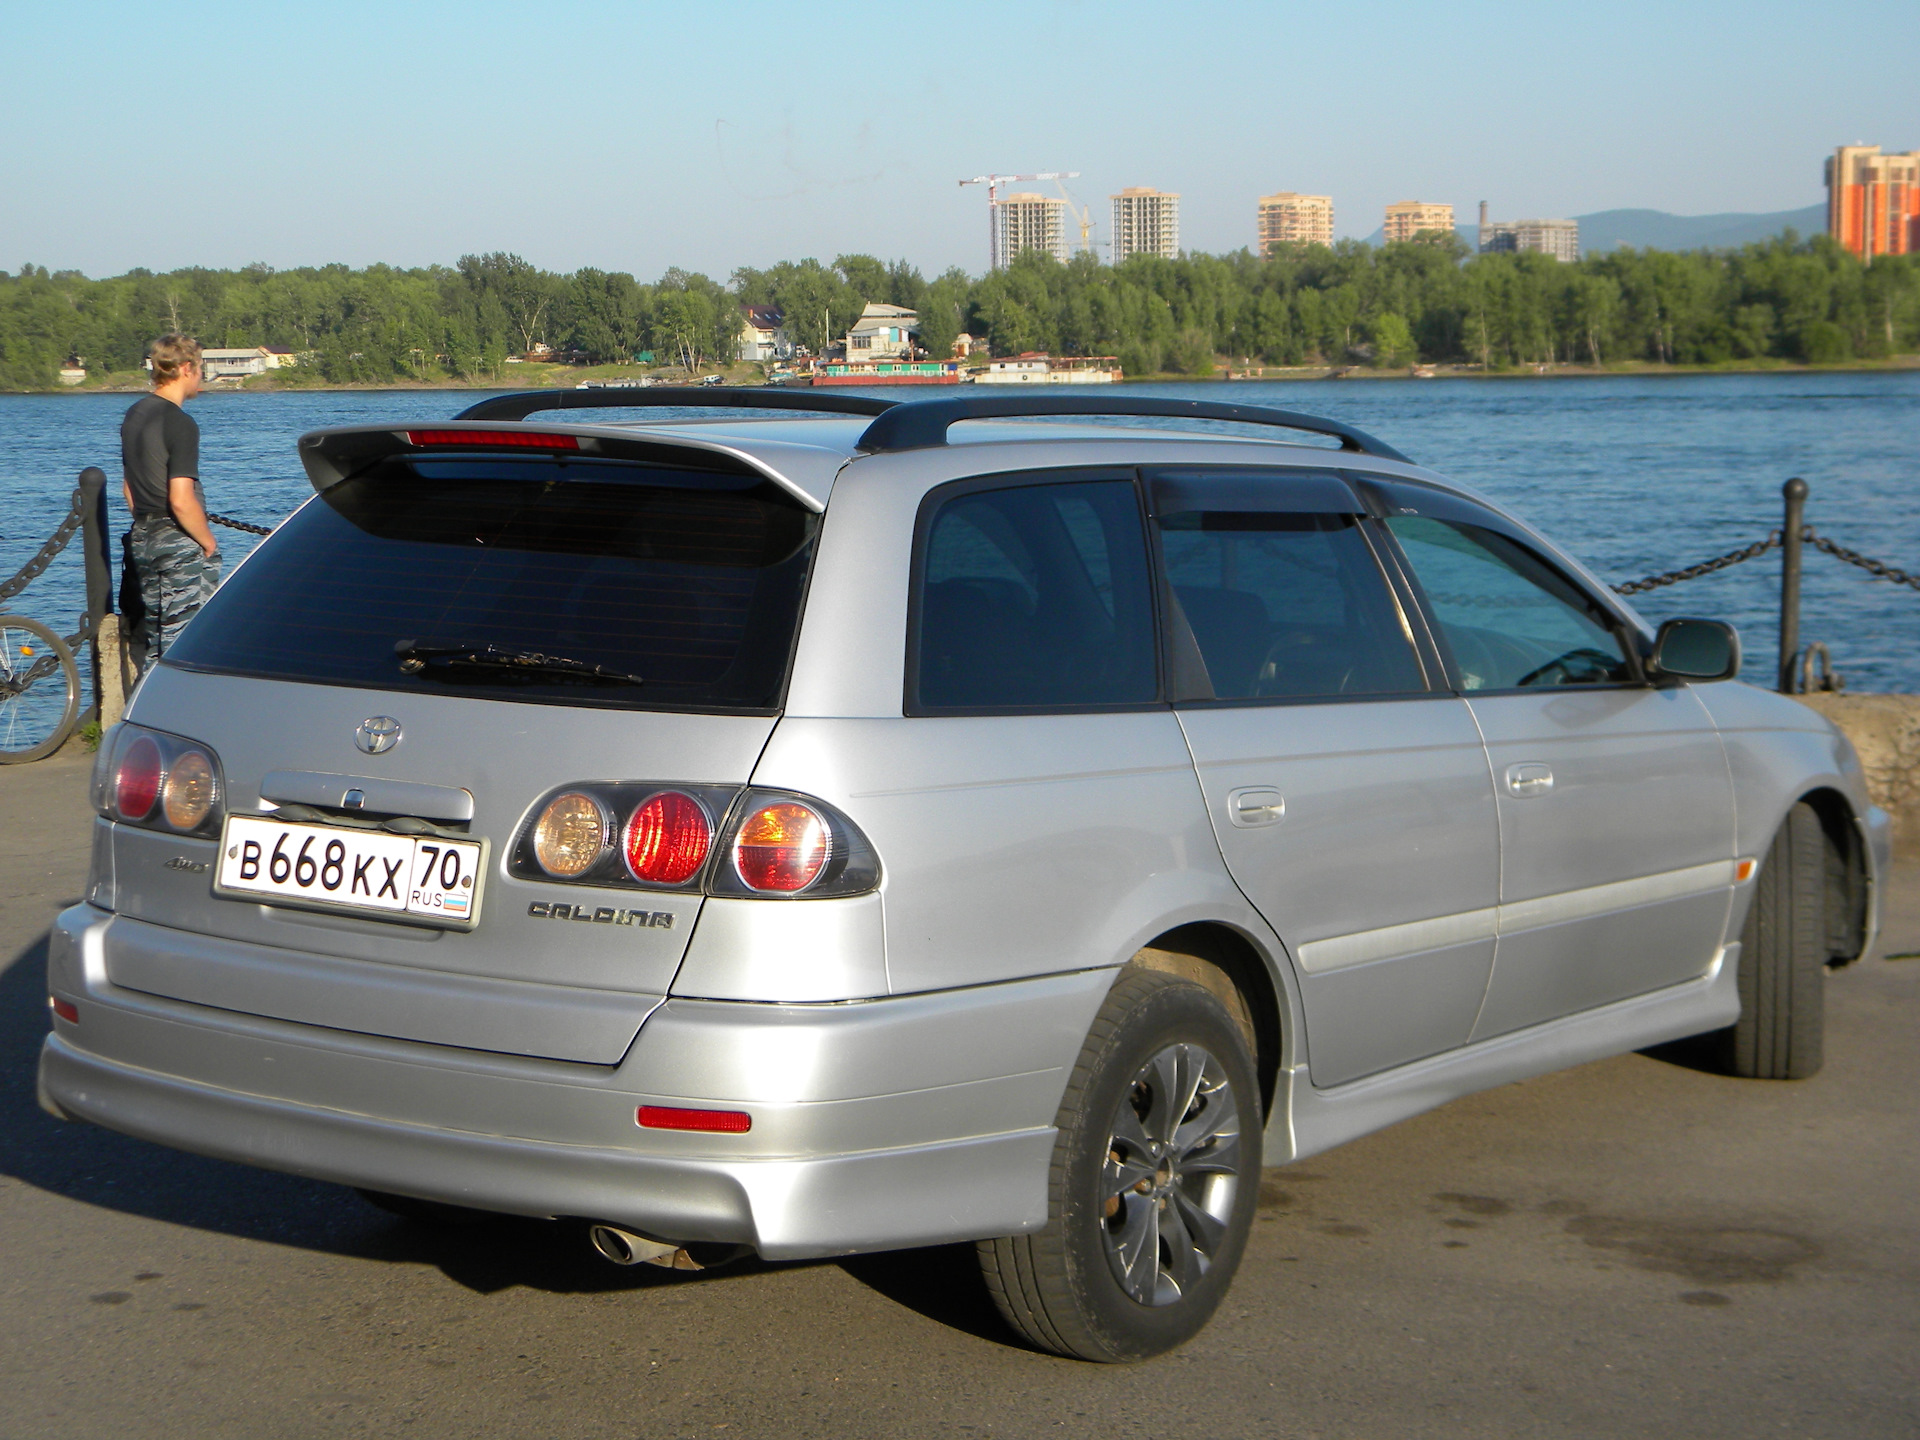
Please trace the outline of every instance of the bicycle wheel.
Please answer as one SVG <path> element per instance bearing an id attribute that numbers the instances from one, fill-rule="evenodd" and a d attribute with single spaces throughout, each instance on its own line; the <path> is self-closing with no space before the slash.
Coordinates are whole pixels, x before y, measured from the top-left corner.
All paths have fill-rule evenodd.
<path id="1" fill-rule="evenodd" d="M 75 658 L 65 641 L 42 623 L 22 616 L 0 615 L 0 764 L 36 761 L 56 751 L 72 731 L 79 709 L 81 684 Z"/>

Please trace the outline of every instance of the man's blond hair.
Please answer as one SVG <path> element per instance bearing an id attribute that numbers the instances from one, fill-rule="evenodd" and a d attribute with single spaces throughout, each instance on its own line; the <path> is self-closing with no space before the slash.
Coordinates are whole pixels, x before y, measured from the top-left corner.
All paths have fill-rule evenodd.
<path id="1" fill-rule="evenodd" d="M 196 338 L 177 332 L 168 332 L 154 341 L 148 352 L 152 373 L 152 383 L 156 386 L 173 382 L 190 365 L 200 365 L 203 350 Z"/>

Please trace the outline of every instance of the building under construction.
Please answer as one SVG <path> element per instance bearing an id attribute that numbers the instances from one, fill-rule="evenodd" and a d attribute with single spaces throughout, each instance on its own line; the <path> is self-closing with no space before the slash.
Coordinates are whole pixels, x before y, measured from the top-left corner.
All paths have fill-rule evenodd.
<path id="1" fill-rule="evenodd" d="M 1067 201 L 1035 192 L 1020 192 L 992 201 L 993 255 L 996 267 L 1004 267 L 1025 250 L 1043 250 L 1064 264 L 1069 258 L 1066 218 Z"/>
<path id="2" fill-rule="evenodd" d="M 1173 260 L 1179 253 L 1179 194 L 1142 187 L 1129 187 L 1111 197 L 1113 211 L 1111 260 L 1116 266 L 1133 254 L 1150 254 Z"/>

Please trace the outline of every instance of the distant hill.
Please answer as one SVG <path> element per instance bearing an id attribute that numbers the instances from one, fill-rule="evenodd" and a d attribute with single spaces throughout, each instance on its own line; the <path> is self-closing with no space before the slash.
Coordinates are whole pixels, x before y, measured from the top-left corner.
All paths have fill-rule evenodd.
<path id="1" fill-rule="evenodd" d="M 1823 202 L 1800 210 L 1765 213 L 1724 213 L 1694 216 L 1679 216 L 1651 209 L 1615 209 L 1570 217 L 1579 222 L 1582 253 L 1596 253 L 1624 246 L 1677 251 L 1732 248 L 1771 238 L 1791 227 L 1803 238 L 1826 230 L 1826 208 Z M 1478 224 L 1456 224 L 1457 234 L 1471 248 L 1478 248 Z M 1383 242 L 1383 230 L 1376 230 L 1366 242 L 1377 245 Z"/>
<path id="2" fill-rule="evenodd" d="M 1733 248 L 1771 238 L 1792 227 L 1802 238 L 1826 231 L 1826 207 L 1824 203 L 1797 210 L 1758 214 L 1726 213 L 1684 217 L 1648 209 L 1618 209 L 1577 216 L 1583 253 L 1593 253 L 1625 246 L 1674 250 Z"/>

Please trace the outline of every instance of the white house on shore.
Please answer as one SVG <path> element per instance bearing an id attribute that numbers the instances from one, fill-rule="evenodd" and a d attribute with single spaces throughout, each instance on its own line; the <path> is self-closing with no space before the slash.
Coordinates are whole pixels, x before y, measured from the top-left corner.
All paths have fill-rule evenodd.
<path id="1" fill-rule="evenodd" d="M 912 359 L 913 353 L 912 332 L 918 328 L 918 312 L 889 304 L 873 302 L 867 304 L 846 337 L 846 360 L 850 362 Z"/>
<path id="2" fill-rule="evenodd" d="M 737 346 L 737 359 L 743 362 L 787 361 L 794 356 L 795 346 L 790 333 L 785 326 L 783 311 L 775 305 L 746 305 L 741 307 L 742 323 Z"/>
<path id="3" fill-rule="evenodd" d="M 296 356 L 290 350 L 270 347 L 249 347 L 245 348 L 207 348 L 202 351 L 203 376 L 209 380 L 250 377 L 263 374 L 269 370 L 297 364 Z"/>

